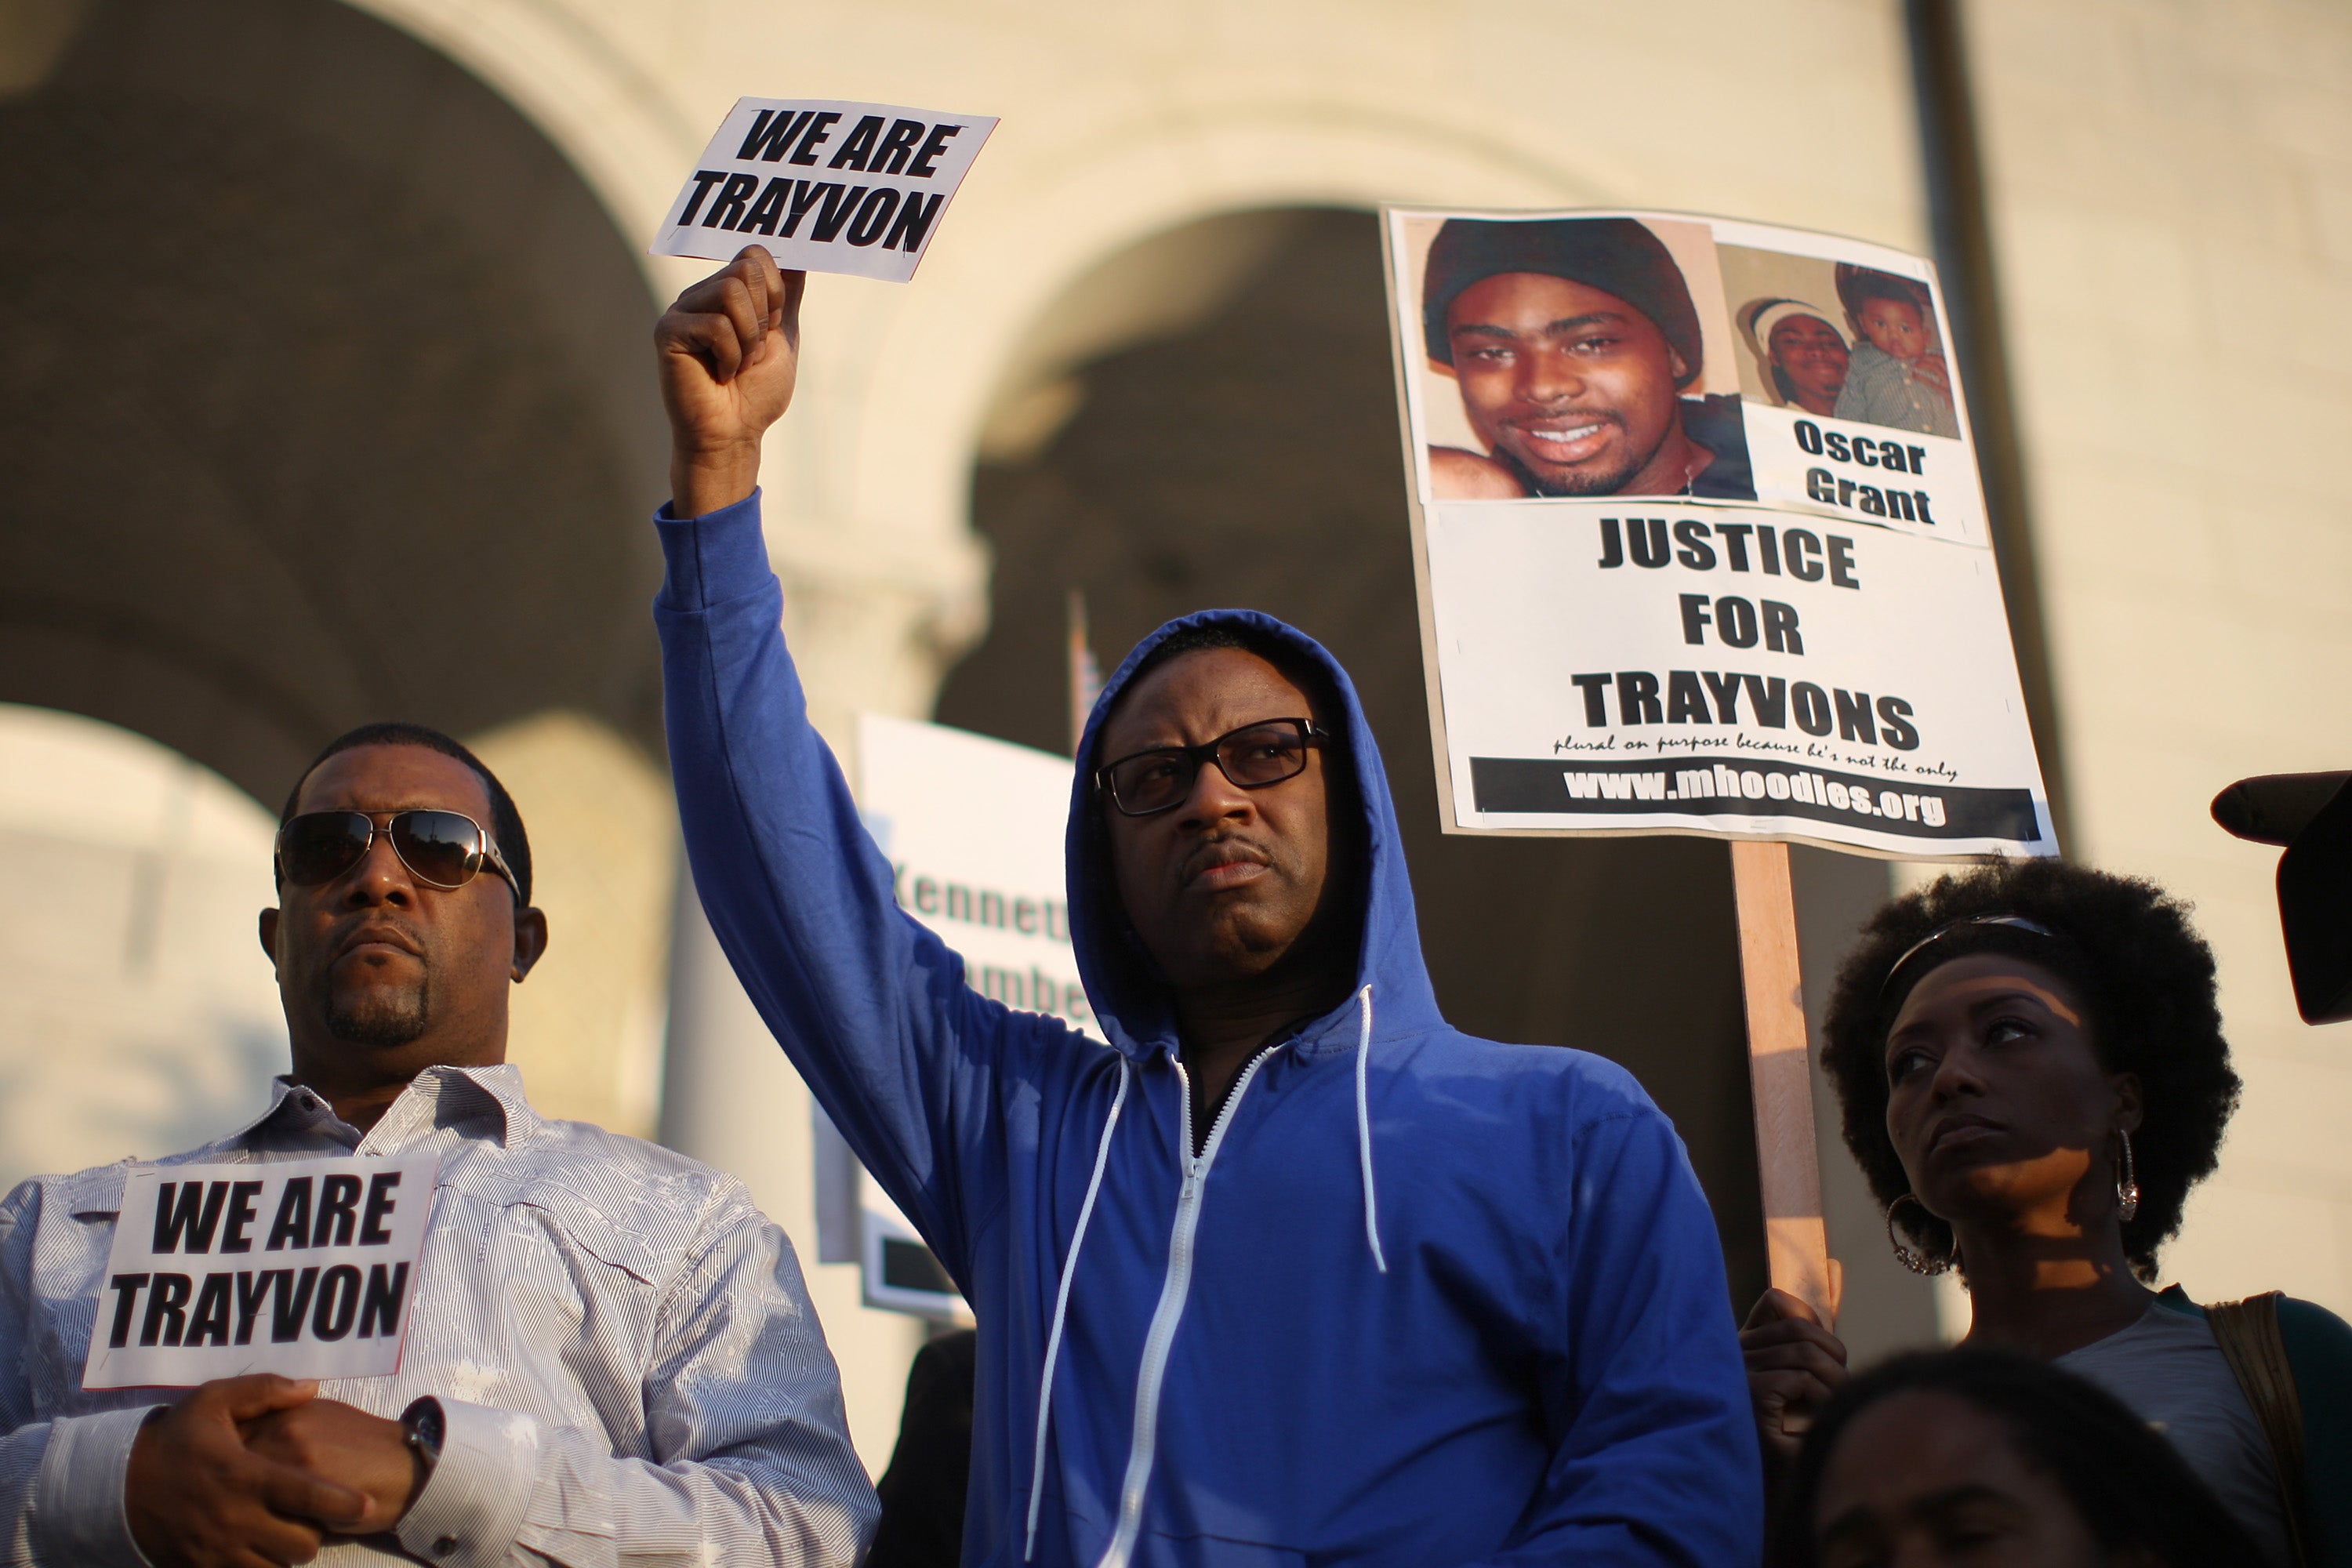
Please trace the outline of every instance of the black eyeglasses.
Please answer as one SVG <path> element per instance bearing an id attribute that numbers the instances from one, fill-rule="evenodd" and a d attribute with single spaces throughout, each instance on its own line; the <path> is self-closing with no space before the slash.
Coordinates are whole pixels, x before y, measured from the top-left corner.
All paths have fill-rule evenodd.
<path id="1" fill-rule="evenodd" d="M 1201 767 L 1213 762 L 1238 789 L 1256 790 L 1294 778 L 1305 771 L 1308 749 L 1327 744 L 1331 737 L 1305 719 L 1279 719 L 1250 724 L 1198 746 L 1155 749 L 1119 759 L 1097 770 L 1097 783 L 1123 816 L 1146 816 L 1173 809 L 1190 795 Z"/>
<path id="2" fill-rule="evenodd" d="M 438 809 L 414 809 L 391 814 L 381 827 L 372 815 L 357 811 L 316 812 L 294 816 L 280 830 L 276 842 L 277 866 L 285 883 L 307 887 L 325 884 L 342 875 L 367 856 L 378 834 L 387 838 L 400 860 L 419 881 L 439 889 L 455 889 L 469 882 L 486 864 L 510 885 L 519 905 L 524 901 L 519 882 L 483 828 L 464 814 Z"/>

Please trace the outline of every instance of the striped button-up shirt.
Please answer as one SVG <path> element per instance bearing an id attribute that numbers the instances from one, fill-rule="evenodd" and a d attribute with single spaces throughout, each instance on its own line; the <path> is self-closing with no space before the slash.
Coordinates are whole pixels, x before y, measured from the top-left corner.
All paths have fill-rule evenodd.
<path id="1" fill-rule="evenodd" d="M 415 1560 L 456 1565 L 851 1564 L 871 1534 L 878 1505 L 848 1438 L 838 1377 L 788 1241 L 736 1181 L 655 1145 L 535 1114 L 515 1067 L 426 1068 L 364 1136 L 309 1089 L 278 1082 L 269 1109 L 238 1133 L 162 1164 L 437 1152 L 440 1163 L 403 1360 L 395 1375 L 325 1381 L 320 1394 L 390 1418 L 429 1394 L 446 1412 L 443 1455 L 394 1535 L 332 1543 L 317 1561 L 335 1566 Z M 153 1391 L 82 1392 L 80 1384 L 128 1163 L 24 1183 L 0 1206 L 0 1546 L 7 1564 L 141 1565 L 122 1504 L 129 1451 Z"/>

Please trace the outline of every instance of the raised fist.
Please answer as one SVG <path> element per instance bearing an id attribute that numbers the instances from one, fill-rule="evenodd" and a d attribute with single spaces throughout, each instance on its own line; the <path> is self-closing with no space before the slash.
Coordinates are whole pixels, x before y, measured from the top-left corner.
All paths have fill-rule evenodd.
<path id="1" fill-rule="evenodd" d="M 1814 1416 L 1847 1381 L 1846 1347 L 1807 1303 L 1789 1292 L 1769 1288 L 1753 1309 L 1738 1334 L 1759 1437 L 1769 1468 L 1792 1461 Z"/>
<path id="2" fill-rule="evenodd" d="M 663 398 L 672 428 L 672 513 L 681 518 L 703 515 L 749 497 L 757 483 L 761 438 L 789 405 L 796 380 L 800 305 L 806 274 L 781 270 L 764 247 L 751 245 L 719 272 L 686 289 L 660 319 L 655 330 Z"/>

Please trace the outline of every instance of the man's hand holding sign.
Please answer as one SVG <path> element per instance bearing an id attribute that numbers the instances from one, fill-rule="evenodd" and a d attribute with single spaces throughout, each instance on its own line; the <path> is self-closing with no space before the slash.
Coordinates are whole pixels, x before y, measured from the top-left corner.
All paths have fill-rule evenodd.
<path id="1" fill-rule="evenodd" d="M 680 296 L 656 327 L 662 394 L 675 430 L 692 433 L 674 446 L 671 478 L 677 516 L 700 516 L 742 500 L 757 486 L 761 438 L 788 407 L 795 384 L 804 268 L 906 282 L 938 231 L 938 219 L 997 123 L 993 117 L 949 115 L 890 105 L 746 99 L 732 109 L 672 205 L 672 219 L 651 249 L 656 255 L 734 259 Z"/>
<path id="2" fill-rule="evenodd" d="M 796 382 L 800 307 L 807 275 L 780 270 L 764 247 L 747 247 L 727 268 L 688 289 L 659 320 L 656 333 L 663 401 L 680 438 L 674 443 L 671 470 L 673 506 L 681 516 L 701 516 L 748 498 L 757 486 L 762 437 L 790 405 Z"/>
<path id="3" fill-rule="evenodd" d="M 395 1526 L 426 1479 L 426 1463 L 399 1423 L 318 1394 L 315 1375 L 378 1376 L 396 1370 L 436 1160 L 423 1158 L 145 1168 L 128 1178 L 83 1388 L 196 1387 L 142 1429 L 131 1450 L 125 1499 L 133 1536 L 152 1562 L 209 1560 L 191 1544 L 221 1538 L 316 1543 L 321 1530 L 347 1537 L 383 1532 Z"/>
<path id="4" fill-rule="evenodd" d="M 131 1453 L 122 1499 L 130 1531 L 143 1555 L 159 1568 L 184 1563 L 204 1568 L 306 1562 L 317 1553 L 328 1531 L 358 1532 L 373 1509 L 373 1500 L 358 1489 L 322 1479 L 326 1469 L 339 1468 L 331 1456 L 272 1454 L 258 1438 L 270 1418 L 313 1404 L 317 1384 L 257 1373 L 205 1384 L 148 1420 Z M 394 1512 L 404 1511 L 409 1497 L 404 1491 Z"/>
<path id="5" fill-rule="evenodd" d="M 133 1538 L 152 1564 L 209 1564 L 307 1562 L 331 1537 L 356 1538 L 391 1531 L 426 1482 L 429 1466 L 400 1424 L 317 1394 L 318 1383 L 264 1373 L 209 1382 L 150 1420 L 131 1452 L 123 1501 Z"/>

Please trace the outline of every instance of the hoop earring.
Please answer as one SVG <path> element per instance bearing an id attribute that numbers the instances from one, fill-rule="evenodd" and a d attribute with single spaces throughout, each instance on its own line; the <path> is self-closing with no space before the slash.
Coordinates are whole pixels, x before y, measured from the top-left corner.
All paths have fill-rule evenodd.
<path id="1" fill-rule="evenodd" d="M 2134 1220 L 2140 1207 L 2142 1194 L 2136 1176 L 2135 1163 L 2128 1131 L 2119 1131 L 2122 1157 L 2116 1188 L 2120 1223 L 2128 1224 Z"/>
<path id="2" fill-rule="evenodd" d="M 1906 1203 L 1916 1205 L 1926 1213 L 1925 1206 L 1913 1194 L 1906 1193 L 1892 1203 L 1886 1212 L 1886 1226 L 1890 1244 L 1896 1258 L 1910 1271 L 1922 1276 L 1936 1276 L 1948 1272 L 1952 1267 L 1952 1258 L 1927 1253 L 1908 1244 L 1896 1227 L 1895 1214 Z"/>

